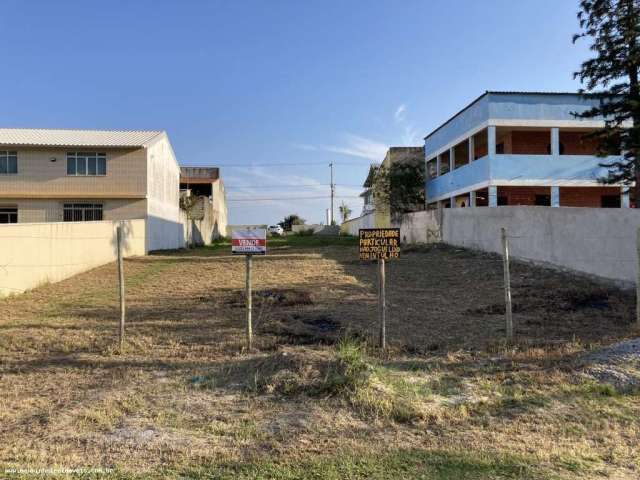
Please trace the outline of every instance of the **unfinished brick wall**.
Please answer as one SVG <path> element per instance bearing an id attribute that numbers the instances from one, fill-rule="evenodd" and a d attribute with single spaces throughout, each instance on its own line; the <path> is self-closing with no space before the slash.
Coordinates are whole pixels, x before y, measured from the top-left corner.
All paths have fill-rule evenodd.
<path id="1" fill-rule="evenodd" d="M 458 168 L 467 164 L 468 164 L 469 160 L 468 161 L 469 156 L 468 141 L 465 141 L 460 143 L 454 147 L 454 162 L 455 168 Z"/>
<path id="2" fill-rule="evenodd" d="M 619 187 L 560 187 L 560 206 L 575 207 L 587 207 L 600 208 L 602 205 L 602 196 L 607 195 L 616 196 L 621 194 Z"/>
<path id="3" fill-rule="evenodd" d="M 522 154 L 531 154 L 548 155 L 551 140 L 550 131 L 519 131 L 515 130 L 511 132 L 511 152 L 507 152 L 505 143 L 505 153 Z"/>
<path id="4" fill-rule="evenodd" d="M 595 155 L 597 151 L 598 143 L 595 139 L 585 138 L 585 134 L 581 132 L 564 132 L 560 129 L 560 134 L 561 154 L 570 155 Z"/>
<path id="5" fill-rule="evenodd" d="M 473 136 L 474 142 L 474 159 L 478 159 L 488 155 L 488 133 L 486 128 Z"/>
<path id="6" fill-rule="evenodd" d="M 508 205 L 517 205 L 532 206 L 536 205 L 536 195 L 546 196 L 550 196 L 550 187 L 539 187 L 531 186 L 533 187 L 524 186 L 522 187 L 498 187 L 498 197 L 506 197 Z"/>

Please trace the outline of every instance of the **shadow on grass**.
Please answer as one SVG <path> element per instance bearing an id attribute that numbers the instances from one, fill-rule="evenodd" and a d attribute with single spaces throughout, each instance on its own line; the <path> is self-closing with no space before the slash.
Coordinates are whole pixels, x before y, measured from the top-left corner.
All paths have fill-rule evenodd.
<path id="1" fill-rule="evenodd" d="M 303 479 L 320 478 L 330 480 L 345 479 L 383 479 L 396 478 L 401 479 L 454 480 L 465 479 L 469 480 L 500 479 L 539 479 L 554 476 L 548 467 L 541 466 L 538 459 L 496 454 L 492 452 L 465 452 L 416 450 L 396 450 L 381 454 L 366 453 L 361 455 L 340 455 L 333 457 L 319 457 L 294 461 L 262 461 L 203 466 L 179 472 L 189 478 L 246 479 Z"/>
<path id="2" fill-rule="evenodd" d="M 425 355 L 462 349 L 486 351 L 505 339 L 503 276 L 501 256 L 438 244 L 405 249 L 398 260 L 387 262 L 386 275 L 387 331 L 391 344 L 406 348 L 408 352 Z M 511 268 L 513 301 L 517 307 L 513 317 L 516 339 L 520 343 L 540 346 L 576 342 L 609 342 L 628 337 L 632 332 L 634 297 L 627 291 L 602 285 L 590 279 L 551 269 L 514 261 Z M 336 261 L 347 275 L 354 277 L 363 285 L 369 285 L 373 294 L 377 281 L 377 270 L 375 262 L 360 262 L 356 253 L 338 249 L 328 249 L 322 253 L 323 257 Z M 370 311 L 371 318 L 375 320 L 375 311 Z"/>

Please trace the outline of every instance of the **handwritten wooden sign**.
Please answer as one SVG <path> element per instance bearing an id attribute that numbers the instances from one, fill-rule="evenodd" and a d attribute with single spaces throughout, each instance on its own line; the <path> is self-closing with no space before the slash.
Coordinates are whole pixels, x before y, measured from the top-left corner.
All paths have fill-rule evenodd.
<path id="1" fill-rule="evenodd" d="M 372 229 L 359 229 L 359 254 L 360 260 L 386 260 L 399 258 L 400 254 L 400 228 L 376 228 Z"/>

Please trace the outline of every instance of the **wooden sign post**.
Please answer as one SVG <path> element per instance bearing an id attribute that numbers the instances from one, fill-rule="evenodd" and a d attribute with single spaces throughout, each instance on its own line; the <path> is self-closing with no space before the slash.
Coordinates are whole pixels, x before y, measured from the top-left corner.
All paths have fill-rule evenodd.
<path id="1" fill-rule="evenodd" d="M 395 259 L 399 258 L 400 250 L 400 229 L 396 228 L 381 228 L 377 229 L 359 229 L 359 256 L 361 260 L 378 260 L 378 311 L 379 333 L 379 345 L 382 350 L 386 349 L 386 290 L 385 261 L 389 259 Z"/>
<path id="2" fill-rule="evenodd" d="M 507 233 L 505 228 L 501 228 L 501 240 L 503 252 L 503 266 L 504 288 L 505 304 L 506 340 L 509 344 L 513 342 L 513 326 L 512 311 L 511 288 L 510 279 L 509 256 L 509 250 Z"/>
<path id="3" fill-rule="evenodd" d="M 237 255 L 245 255 L 246 259 L 245 298 L 246 296 L 246 346 L 248 352 L 252 347 L 252 284 L 251 280 L 252 268 L 252 255 L 266 255 L 266 229 L 255 229 L 237 230 L 232 230 L 232 254 Z"/>

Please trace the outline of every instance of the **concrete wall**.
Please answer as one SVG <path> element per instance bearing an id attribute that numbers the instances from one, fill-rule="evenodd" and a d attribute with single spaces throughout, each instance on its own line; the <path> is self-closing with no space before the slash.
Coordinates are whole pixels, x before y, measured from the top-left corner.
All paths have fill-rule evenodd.
<path id="1" fill-rule="evenodd" d="M 634 209 L 608 209 L 563 207 L 557 208 L 526 206 L 515 207 L 443 209 L 442 235 L 443 241 L 453 245 L 491 252 L 501 252 L 500 227 L 506 227 L 510 240 L 510 250 L 513 257 L 535 261 L 627 283 L 635 283 L 637 272 L 636 236 L 640 223 L 640 212 Z"/>
<path id="2" fill-rule="evenodd" d="M 118 222 L 102 221 L 103 222 L 48 223 L 0 225 L 0 296 L 24 291 L 49 282 L 55 282 L 113 261 L 117 258 L 116 239 L 115 233 Z M 145 255 L 145 220 L 124 221 L 124 252 L 126 256 Z"/>
<path id="3" fill-rule="evenodd" d="M 194 245 L 210 245 L 213 241 L 227 235 L 227 211 L 226 198 L 224 194 L 224 189 L 215 186 L 221 183 L 218 181 L 213 183 L 213 190 L 211 199 L 205 196 L 198 197 L 198 204 L 193 210 L 201 212 L 202 218 L 191 220 L 187 218 L 187 214 L 184 210 L 180 210 L 181 223 L 184 225 L 184 239 L 185 243 L 191 240 Z"/>
<path id="4" fill-rule="evenodd" d="M 345 234 L 357 236 L 359 229 L 370 228 L 376 227 L 375 222 L 375 212 L 346 221 L 342 223 L 340 227 L 340 233 Z"/>
<path id="5" fill-rule="evenodd" d="M 211 218 L 210 222 L 211 226 L 211 230 L 210 230 L 212 238 L 218 238 L 226 236 L 228 221 L 228 207 L 226 197 L 226 191 L 222 180 L 217 180 L 212 186 Z"/>
<path id="6" fill-rule="evenodd" d="M 400 234 L 401 242 L 409 244 L 422 243 L 432 243 L 439 242 L 441 238 L 439 215 L 441 215 L 442 210 L 428 210 L 424 211 L 415 212 L 403 215 L 400 222 L 393 225 L 393 227 L 400 228 Z"/>
<path id="7" fill-rule="evenodd" d="M 147 250 L 175 249 L 184 247 L 184 227 L 181 221 L 179 203 L 180 169 L 168 138 L 164 135 L 148 146 L 147 205 Z"/>
<path id="8" fill-rule="evenodd" d="M 298 233 L 303 231 L 312 230 L 314 235 L 339 235 L 341 232 L 341 227 L 337 225 L 310 224 L 309 224 L 303 225 L 292 225 L 292 233 Z"/>

